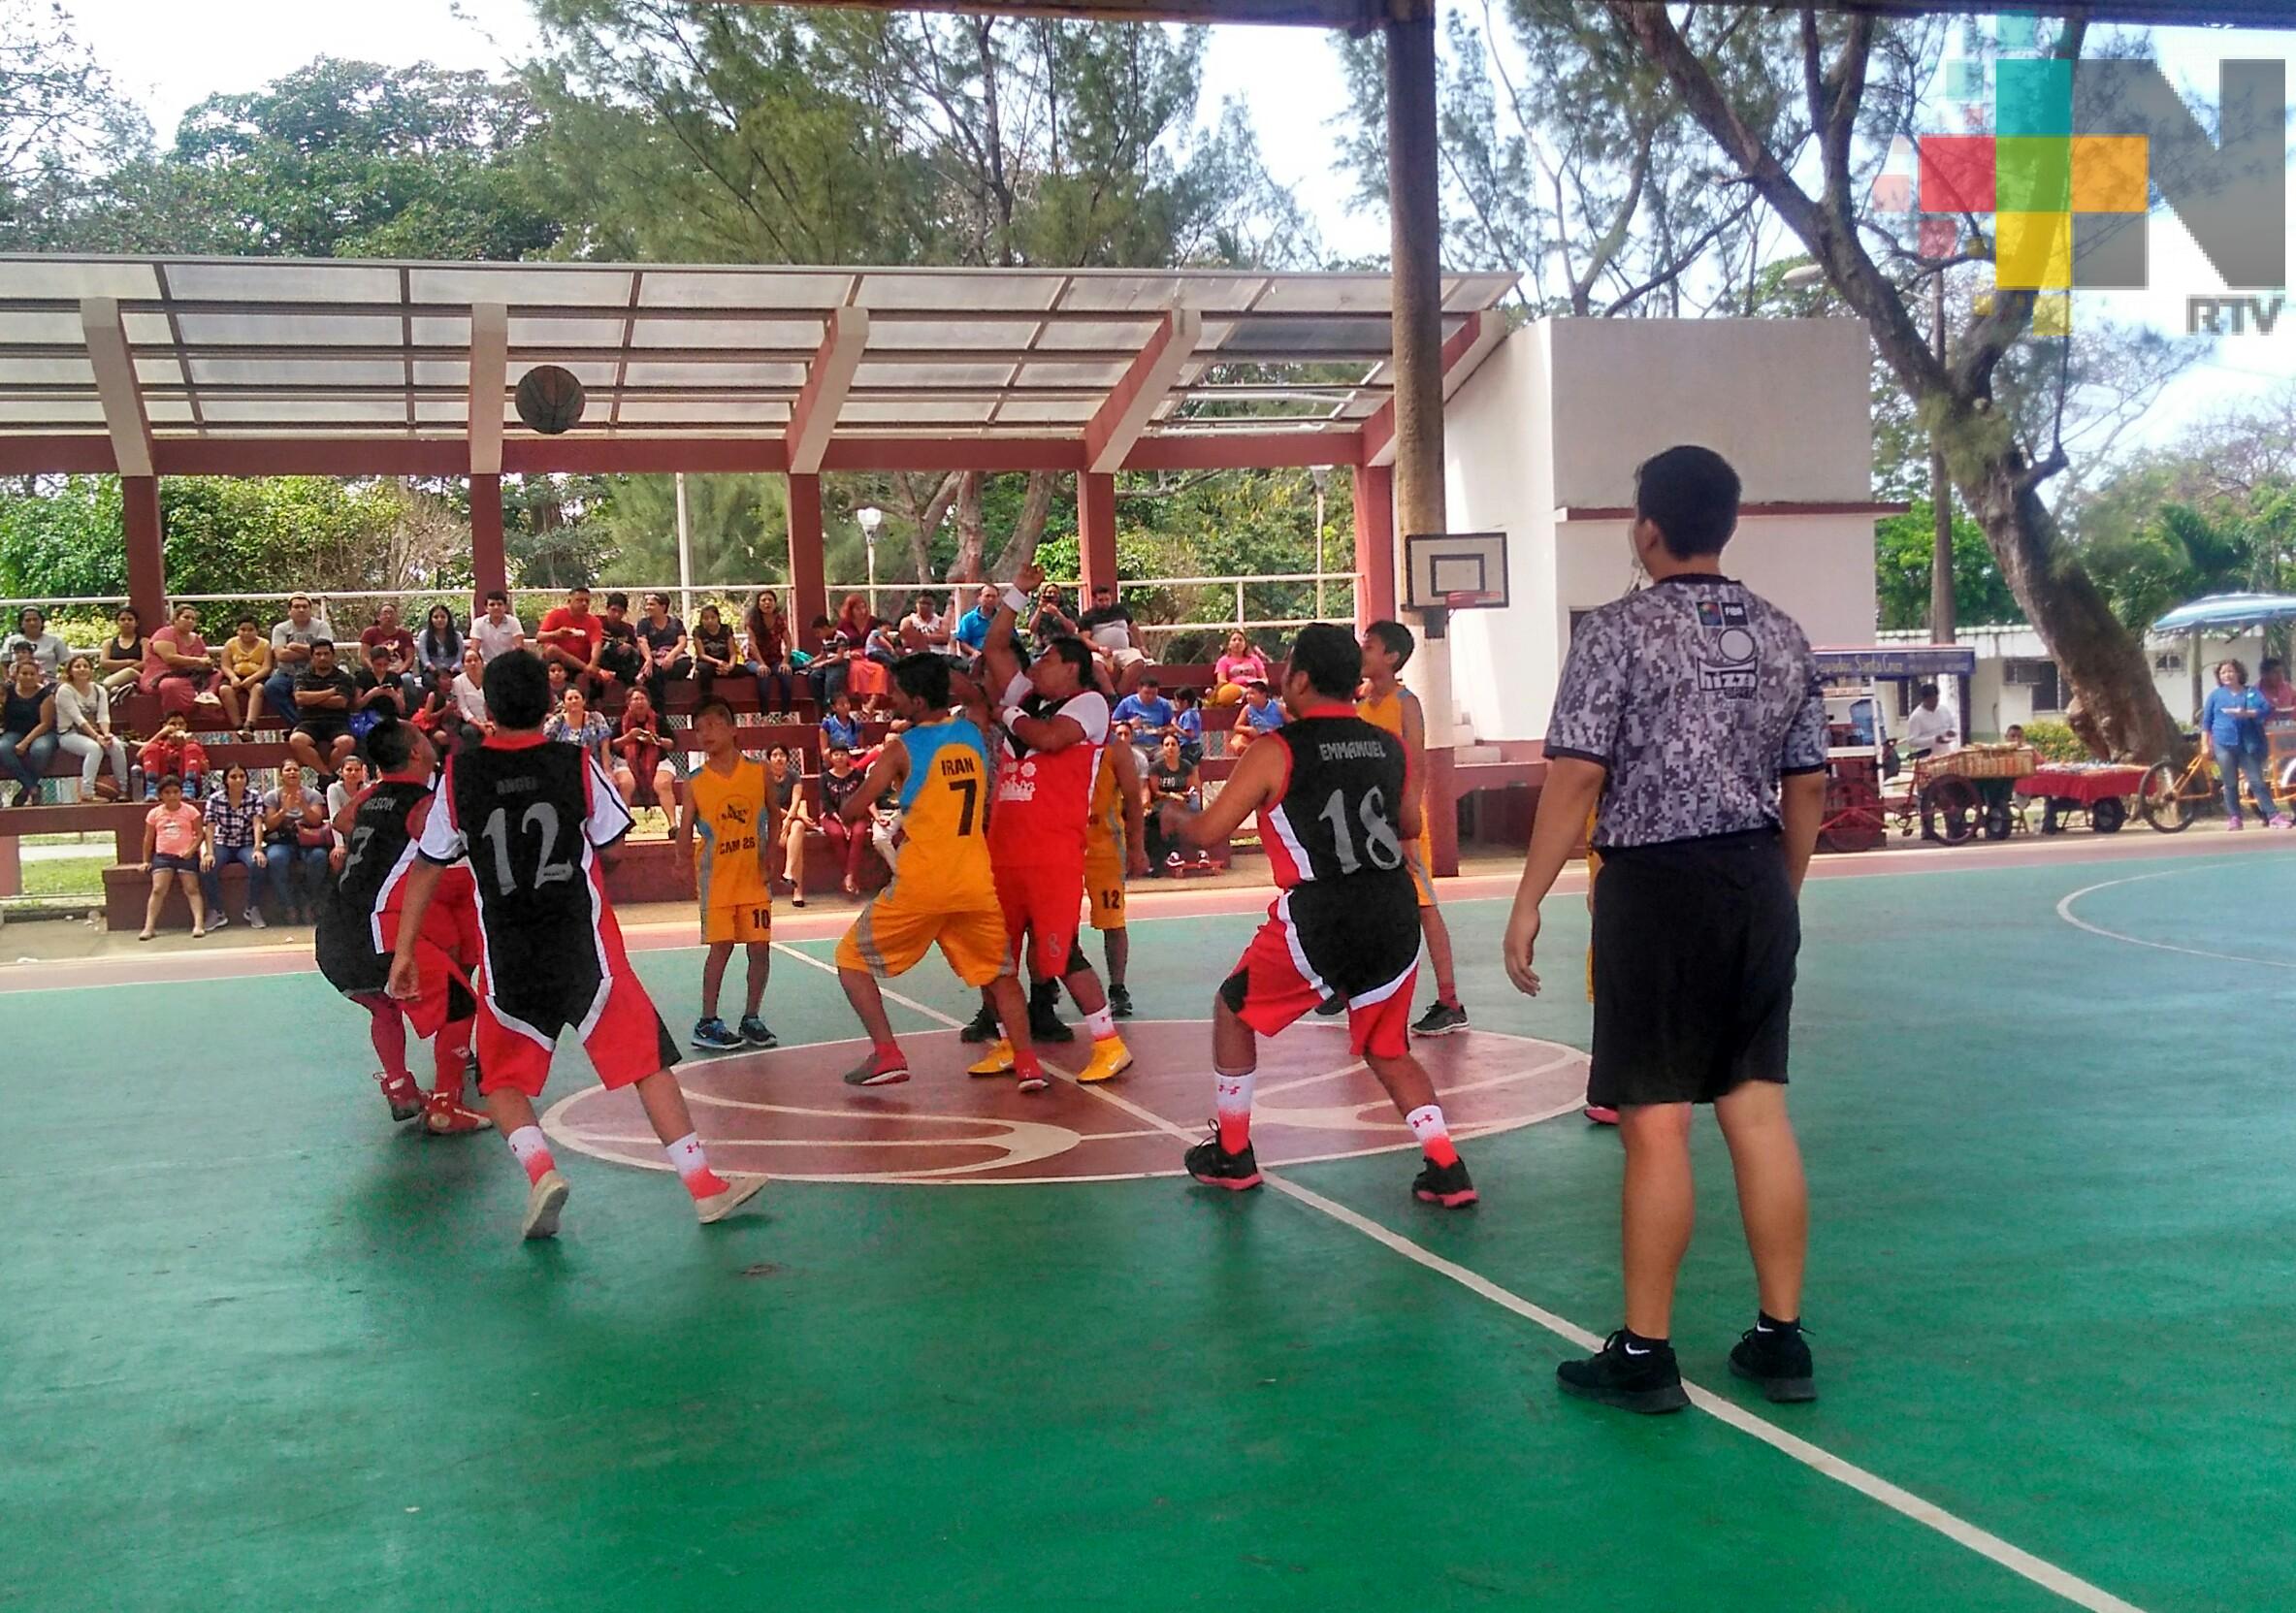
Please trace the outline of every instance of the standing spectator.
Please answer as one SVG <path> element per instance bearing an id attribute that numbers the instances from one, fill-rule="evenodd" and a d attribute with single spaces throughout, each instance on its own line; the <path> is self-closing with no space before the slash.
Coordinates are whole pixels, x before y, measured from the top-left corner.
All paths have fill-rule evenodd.
<path id="1" fill-rule="evenodd" d="M 1164 875 L 1178 872 L 1186 861 L 1180 842 L 1164 834 L 1160 810 L 1166 801 L 1175 801 L 1192 813 L 1201 809 L 1201 780 L 1199 770 L 1183 756 L 1177 733 L 1164 733 L 1148 771 L 1149 798 L 1146 823 L 1151 862 Z M 1212 865 L 1208 849 L 1198 851 L 1198 861 L 1204 866 Z"/>
<path id="2" fill-rule="evenodd" d="M 1036 606 L 1029 623 L 1028 631 L 1033 642 L 1040 646 L 1056 637 L 1081 635 L 1081 630 L 1075 619 L 1065 608 L 1059 585 L 1048 582 L 1040 590 Z"/>
<path id="3" fill-rule="evenodd" d="M 122 605 L 115 615 L 115 634 L 101 647 L 96 668 L 108 692 L 117 694 L 130 688 L 137 682 L 145 662 L 147 645 L 142 629 L 140 613 L 131 605 Z"/>
<path id="4" fill-rule="evenodd" d="M 670 613 L 666 595 L 649 592 L 644 600 L 645 615 L 636 628 L 645 660 L 642 684 L 656 712 L 667 714 L 666 683 L 670 680 L 688 677 L 694 669 L 685 622 Z"/>
<path id="5" fill-rule="evenodd" d="M 127 757 L 123 743 L 112 732 L 108 690 L 95 679 L 92 659 L 83 652 L 69 657 L 65 677 L 53 693 L 54 727 L 60 747 L 81 758 L 81 793 L 83 800 L 107 793 L 98 783 L 99 765 L 107 757 L 111 759 L 116 786 L 107 798 L 126 798 L 130 785 Z"/>
<path id="6" fill-rule="evenodd" d="M 606 608 L 600 624 L 603 639 L 598 659 L 598 673 L 605 685 L 600 694 L 610 694 L 615 687 L 628 689 L 635 686 L 646 670 L 645 659 L 634 625 L 629 619 L 629 600 L 626 593 L 614 592 L 607 596 Z"/>
<path id="7" fill-rule="evenodd" d="M 2265 761 L 2267 747 L 2263 724 L 2271 712 L 2270 702 L 2260 691 L 2249 687 L 2244 662 L 2229 659 L 2216 666 L 2216 686 L 2209 692 L 2201 712 L 2201 725 L 2213 749 L 2223 790 L 2229 830 L 2245 828 L 2239 794 L 2242 776 L 2247 776 L 2260 818 L 2276 828 L 2290 826 L 2290 819 L 2278 810 L 2267 777 Z"/>
<path id="8" fill-rule="evenodd" d="M 463 667 L 451 686 L 460 730 L 461 747 L 467 749 L 480 744 L 492 727 L 483 693 L 484 651 L 474 637 L 465 645 Z"/>
<path id="9" fill-rule="evenodd" d="M 1235 630 L 1228 634 L 1225 653 L 1214 662 L 1214 685 L 1210 703 L 1216 706 L 1234 705 L 1243 700 L 1245 689 L 1250 683 L 1271 683 L 1271 672 L 1265 657 L 1251 645 L 1243 631 Z"/>
<path id="10" fill-rule="evenodd" d="M 288 618 L 274 626 L 270 634 L 275 669 L 266 686 L 266 697 L 272 709 L 284 715 L 296 712 L 296 680 L 310 666 L 312 642 L 321 638 L 332 640 L 334 633 L 322 611 L 314 612 L 309 596 L 299 593 L 289 597 Z"/>
<path id="11" fill-rule="evenodd" d="M 834 696 L 847 688 L 849 677 L 848 663 L 852 651 L 836 623 L 826 616 L 819 616 L 812 623 L 810 659 L 805 672 L 817 710 L 826 710 Z"/>
<path id="12" fill-rule="evenodd" d="M 1173 696 L 1176 708 L 1171 730 L 1179 737 L 1182 752 L 1192 766 L 1201 763 L 1204 752 L 1204 722 L 1197 691 L 1190 687 L 1182 687 L 1176 690 Z"/>
<path id="13" fill-rule="evenodd" d="M 1730 1369 L 1776 1402 L 1815 1399 L 1812 1360 L 1799 1324 L 1809 1209 L 1803 1168 L 1787 1107 L 1791 1012 L 1801 931 L 1797 901 L 1826 805 L 1827 718 L 1824 690 L 1805 633 L 1786 613 L 1721 573 L 1721 554 L 1738 523 L 1739 477 L 1710 449 L 1679 446 L 1648 460 L 1637 474 L 1631 543 L 1653 585 L 1588 613 L 1569 642 L 1547 739 L 1547 776 L 1504 942 L 1504 966 L 1519 991 L 1536 994 L 1540 904 L 1598 812 L 1592 844 L 1602 858 L 1594 915 L 1594 1035 L 1588 1104 L 1617 1110 L 1625 1153 L 1623 1206 L 1625 1317 L 1599 1354 L 1558 1367 L 1563 1391 L 1625 1409 L 1664 1413 L 1689 1404 L 1669 1339 L 1676 1276 L 1692 1237 L 1695 1194 L 1691 1143 L 1696 1106 L 1710 1104 L 1730 1157 L 1759 1296 L 1758 1317 L 1730 1354 Z"/>
<path id="14" fill-rule="evenodd" d="M 153 633 L 147 641 L 146 664 L 141 680 L 142 692 L 158 697 L 162 715 L 190 713 L 214 680 L 215 670 L 209 647 L 199 632 L 199 613 L 195 607 L 185 604 L 176 607 L 169 626 Z"/>
<path id="15" fill-rule="evenodd" d="M 870 851 L 871 835 L 866 825 L 846 822 L 841 810 L 860 785 L 865 775 L 855 767 L 852 750 L 843 744 L 831 744 L 825 749 L 825 769 L 820 779 L 823 806 L 819 826 L 843 870 L 842 888 L 849 895 L 859 894 L 858 877 L 861 859 Z M 802 887 L 802 838 L 791 848 L 792 878 Z"/>
<path id="16" fill-rule="evenodd" d="M 579 745 L 610 779 L 613 775 L 614 759 L 610 750 L 614 734 L 612 726 L 603 715 L 591 711 L 587 697 L 580 690 L 568 684 L 558 712 L 543 725 L 543 733 L 547 740 Z"/>
<path id="17" fill-rule="evenodd" d="M 233 637 L 225 641 L 220 650 L 221 674 L 215 688 L 229 725 L 243 740 L 249 739 L 262 715 L 266 686 L 275 667 L 272 648 L 255 616 L 242 615 Z"/>
<path id="18" fill-rule="evenodd" d="M 789 850 L 792 835 L 801 835 L 809 821 L 804 816 L 808 807 L 803 790 L 802 752 L 793 752 L 783 744 L 769 746 L 766 756 L 769 804 L 776 823 L 783 825 L 776 844 L 782 853 L 784 876 L 793 884 L 792 907 L 805 907 L 803 887 L 796 883 L 801 872 L 802 853 L 797 853 L 793 864 Z"/>
<path id="19" fill-rule="evenodd" d="M 182 781 L 188 797 L 200 796 L 210 768 L 207 751 L 190 733 L 187 719 L 179 713 L 164 718 L 158 732 L 139 749 L 138 763 L 146 779 L 146 799 L 156 798 L 159 780 L 172 775 Z"/>
<path id="20" fill-rule="evenodd" d="M 998 607 L 998 591 L 994 586 L 984 584 L 978 592 L 975 605 L 960 617 L 951 634 L 952 647 L 960 652 L 963 662 L 968 665 L 980 657 Z"/>
<path id="21" fill-rule="evenodd" d="M 1138 690 L 1116 703 L 1114 714 L 1116 720 L 1132 722 L 1136 732 L 1152 743 L 1173 726 L 1176 714 L 1174 705 L 1162 695 L 1160 680 L 1150 673 L 1140 678 Z"/>
<path id="22" fill-rule="evenodd" d="M 930 653 L 948 657 L 952 637 L 951 625 L 939 609 L 936 596 L 922 591 L 914 597 L 912 612 L 899 623 L 900 653 Z"/>
<path id="23" fill-rule="evenodd" d="M 268 856 L 262 842 L 263 801 L 250 790 L 248 770 L 243 762 L 227 762 L 220 781 L 205 802 L 199 863 L 202 887 L 211 928 L 223 928 L 229 922 L 221 891 L 220 870 L 235 863 L 247 869 L 247 881 L 242 918 L 253 930 L 267 927 L 259 906 Z"/>
<path id="24" fill-rule="evenodd" d="M 485 596 L 482 614 L 473 620 L 469 636 L 480 649 L 482 662 L 489 662 L 508 650 L 525 648 L 526 638 L 523 625 L 510 609 L 508 597 L 502 590 L 493 590 Z"/>
<path id="25" fill-rule="evenodd" d="M 713 602 L 701 606 L 693 635 L 694 674 L 697 691 L 697 704 L 713 698 L 717 677 L 740 670 L 756 670 L 737 652 L 734 630 L 724 621 L 722 609 Z"/>
<path id="26" fill-rule="evenodd" d="M 1954 750 L 1957 734 L 1957 726 L 1952 713 L 1940 708 L 1940 689 L 1934 682 L 1919 685 L 1915 709 L 1907 717 L 1904 734 L 1906 759 L 1917 759 Z"/>
<path id="27" fill-rule="evenodd" d="M 1255 737 L 1284 726 L 1285 716 L 1281 706 L 1274 697 L 1268 684 L 1264 682 L 1255 682 L 1245 687 L 1244 719 L 1250 734 Z"/>
<path id="28" fill-rule="evenodd" d="M 389 670 L 394 674 L 406 674 L 417 666 L 417 654 L 413 634 L 402 624 L 398 601 L 387 599 L 380 605 L 375 623 L 363 630 L 360 636 L 364 661 L 372 665 L 372 650 L 379 646 L 387 647 L 389 654 Z"/>
<path id="29" fill-rule="evenodd" d="M 1093 606 L 1083 614 L 1079 626 L 1118 694 L 1130 694 L 1149 662 L 1141 643 L 1141 636 L 1130 608 L 1119 602 L 1113 588 L 1102 586 L 1093 589 Z"/>
<path id="30" fill-rule="evenodd" d="M 25 605 L 18 612 L 16 629 L 0 642 L 0 663 L 13 662 L 18 646 L 28 646 L 45 681 L 53 682 L 60 674 L 67 648 L 61 637 L 47 630 L 45 615 L 37 606 Z"/>
<path id="31" fill-rule="evenodd" d="M 10 663 L 5 696 L 0 696 L 0 770 L 18 782 L 17 806 L 38 805 L 42 798 L 42 780 L 59 746 L 52 689 L 45 681 L 36 661 L 29 656 L 16 658 Z"/>
<path id="32" fill-rule="evenodd" d="M 464 637 L 456 628 L 451 610 L 445 604 L 435 604 L 429 610 L 424 630 L 416 642 L 417 671 L 426 687 L 442 691 L 449 689 L 454 678 L 459 675 L 463 662 Z"/>
<path id="33" fill-rule="evenodd" d="M 843 746 L 851 752 L 857 752 L 861 746 L 862 724 L 855 712 L 853 696 L 841 691 L 833 699 L 820 726 L 824 752 L 833 746 Z"/>
<path id="34" fill-rule="evenodd" d="M 675 770 L 668 758 L 673 747 L 648 694 L 641 689 L 631 691 L 621 720 L 620 731 L 610 745 L 616 759 L 610 772 L 627 805 L 654 807 L 668 816 L 677 804 Z"/>
<path id="35" fill-rule="evenodd" d="M 760 712 L 788 714 L 793 705 L 795 687 L 791 655 L 791 637 L 774 590 L 759 590 L 745 618 L 748 661 L 756 676 Z"/>
<path id="36" fill-rule="evenodd" d="M 565 666 L 568 680 L 581 682 L 587 689 L 596 685 L 598 655 L 604 644 L 603 622 L 591 613 L 591 591 L 584 585 L 569 589 L 565 606 L 553 608 L 542 617 L 536 636 L 539 652 L 546 663 Z"/>
<path id="37" fill-rule="evenodd" d="M 151 892 L 147 904 L 146 924 L 138 938 L 141 942 L 152 939 L 171 886 L 180 883 L 191 912 L 193 938 L 205 937 L 205 906 L 199 878 L 202 821 L 200 810 L 185 801 L 183 781 L 172 775 L 160 780 L 157 803 L 146 812 L 143 860 L 139 870 L 151 874 Z"/>
<path id="38" fill-rule="evenodd" d="M 314 809 L 325 823 L 325 799 L 319 791 L 307 783 L 305 769 L 293 759 L 281 764 L 278 786 L 263 795 L 263 828 L 267 868 L 275 905 L 286 923 L 309 923 L 326 884 L 331 836 L 313 845 L 303 844 L 303 831 Z"/>
<path id="39" fill-rule="evenodd" d="M 302 767 L 323 775 L 338 771 L 355 744 L 350 727 L 354 705 L 361 694 L 357 678 L 337 664 L 337 649 L 331 638 L 321 637 L 309 641 L 309 661 L 296 678 L 292 698 L 298 721 L 287 741 L 292 755 Z"/>

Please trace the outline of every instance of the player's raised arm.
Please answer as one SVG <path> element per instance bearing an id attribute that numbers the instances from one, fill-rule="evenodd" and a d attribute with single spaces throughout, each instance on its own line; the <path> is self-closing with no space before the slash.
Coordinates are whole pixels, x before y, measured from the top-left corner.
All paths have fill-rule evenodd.
<path id="1" fill-rule="evenodd" d="M 1167 837 L 1198 849 L 1225 843 L 1253 812 L 1281 793 L 1290 757 L 1281 745 L 1253 745 L 1244 753 L 1220 792 L 1203 812 L 1191 812 L 1176 800 L 1165 800 L 1160 809 L 1160 823 Z"/>
<path id="2" fill-rule="evenodd" d="M 1003 691 L 1021 670 L 1014 641 L 1019 616 L 1028 609 L 1043 579 L 1042 569 L 1032 564 L 1020 568 L 1013 584 L 1004 589 L 997 611 L 990 624 L 982 653 L 983 687 L 990 691 Z"/>
<path id="3" fill-rule="evenodd" d="M 889 790 L 897 789 L 906 779 L 908 771 L 908 755 L 906 747 L 889 739 L 881 749 L 860 785 L 838 810 L 840 818 L 850 823 L 859 823 L 867 821 L 877 800 Z"/>

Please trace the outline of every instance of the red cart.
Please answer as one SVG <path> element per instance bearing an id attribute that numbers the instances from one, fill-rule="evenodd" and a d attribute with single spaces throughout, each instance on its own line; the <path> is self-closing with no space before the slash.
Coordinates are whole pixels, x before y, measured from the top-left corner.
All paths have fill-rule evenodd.
<path id="1" fill-rule="evenodd" d="M 2045 803 L 2043 834 L 2062 833 L 2067 818 L 2086 813 L 2092 828 L 2101 833 L 2118 832 L 2129 816 L 2128 800 L 2142 793 L 2147 769 L 2137 766 L 2099 763 L 2055 765 L 2042 768 L 2015 783 L 2019 795 L 2041 797 Z"/>

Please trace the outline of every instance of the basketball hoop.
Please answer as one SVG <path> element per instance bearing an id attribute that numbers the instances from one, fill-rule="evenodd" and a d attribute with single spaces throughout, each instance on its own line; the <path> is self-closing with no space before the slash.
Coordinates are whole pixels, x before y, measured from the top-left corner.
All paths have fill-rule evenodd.
<path id="1" fill-rule="evenodd" d="M 1447 610 L 1460 610 L 1491 607 L 1502 602 L 1499 595 L 1485 591 L 1459 591 L 1446 593 L 1442 597 L 1443 608 Z"/>

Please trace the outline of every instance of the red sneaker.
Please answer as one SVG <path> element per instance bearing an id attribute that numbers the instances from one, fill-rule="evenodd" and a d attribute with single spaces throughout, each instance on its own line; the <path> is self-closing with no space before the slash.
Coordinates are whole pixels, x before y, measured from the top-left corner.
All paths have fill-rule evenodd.
<path id="1" fill-rule="evenodd" d="M 1583 1111 L 1585 1117 L 1591 1122 L 1601 1125 L 1615 1126 L 1619 1124 L 1620 1118 L 1617 1109 L 1589 1104 Z"/>
<path id="2" fill-rule="evenodd" d="M 435 1092 L 425 1102 L 425 1125 L 429 1133 L 441 1136 L 466 1134 L 493 1129 L 491 1116 L 463 1105 L 457 1092 Z"/>
<path id="3" fill-rule="evenodd" d="M 845 1084 L 865 1087 L 907 1081 L 910 1074 L 904 1055 L 898 1049 L 887 1050 L 873 1049 L 869 1056 L 844 1075 Z"/>
<path id="4" fill-rule="evenodd" d="M 424 1113 L 424 1095 L 410 1075 L 376 1072 L 374 1077 L 390 1109 L 393 1123 L 405 1123 Z"/>

